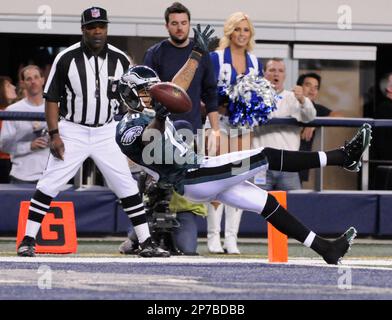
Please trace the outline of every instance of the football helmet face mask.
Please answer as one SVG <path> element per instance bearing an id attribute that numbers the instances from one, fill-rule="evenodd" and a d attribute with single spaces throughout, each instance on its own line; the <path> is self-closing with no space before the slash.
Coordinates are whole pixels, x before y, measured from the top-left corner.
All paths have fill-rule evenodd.
<path id="1" fill-rule="evenodd" d="M 149 89 L 153 84 L 161 82 L 158 76 L 154 70 L 146 66 L 140 65 L 136 65 L 129 68 L 127 72 L 123 74 L 119 81 L 119 85 L 118 89 L 120 98 L 125 105 L 130 109 L 137 112 L 142 112 L 146 105 L 142 98 L 142 95 L 145 99 L 148 94 Z M 139 94 L 139 92 L 143 92 L 143 95 Z"/>

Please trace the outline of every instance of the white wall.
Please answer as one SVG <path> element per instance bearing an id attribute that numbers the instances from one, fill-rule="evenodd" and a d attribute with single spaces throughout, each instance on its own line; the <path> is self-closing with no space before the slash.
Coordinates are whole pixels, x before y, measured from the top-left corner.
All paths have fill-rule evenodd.
<path id="1" fill-rule="evenodd" d="M 224 21 L 229 14 L 236 11 L 243 11 L 249 14 L 256 27 L 256 39 L 261 40 L 298 41 L 319 41 L 377 43 L 392 43 L 392 0 L 290 0 L 249 0 L 245 1 L 231 0 L 220 1 L 202 0 L 185 0 L 181 2 L 191 10 L 193 23 L 210 23 L 216 27 L 218 35 L 221 35 L 222 28 Z M 104 0 L 96 1 L 32 0 L 26 1 L 18 0 L 9 2 L 5 1 L 0 1 L 0 32 L 67 34 L 80 34 L 80 15 L 84 8 L 94 5 L 102 6 L 107 9 L 111 20 L 110 31 L 111 35 L 138 36 L 166 36 L 163 15 L 165 8 L 175 0 L 166 1 L 152 0 Z M 43 14 L 37 11 L 44 8 L 50 9 L 52 16 L 52 24 L 50 29 L 43 29 L 38 27 L 38 18 Z M 342 18 L 339 8 L 351 11 L 352 17 L 352 29 L 339 30 L 338 23 Z M 48 7 L 41 7 L 44 3 Z"/>

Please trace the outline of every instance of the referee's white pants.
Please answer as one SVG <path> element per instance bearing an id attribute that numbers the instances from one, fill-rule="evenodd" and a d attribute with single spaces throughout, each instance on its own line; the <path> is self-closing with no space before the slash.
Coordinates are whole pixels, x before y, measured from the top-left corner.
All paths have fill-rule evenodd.
<path id="1" fill-rule="evenodd" d="M 233 175 L 227 178 L 212 180 L 200 183 L 184 185 L 184 196 L 190 200 L 196 202 L 209 202 L 217 200 L 230 206 L 244 210 L 261 213 L 264 208 L 268 194 L 265 190 L 261 189 L 247 180 L 256 175 L 259 171 L 267 169 L 268 164 L 250 170 L 242 170 L 237 175 L 233 168 Z M 216 157 L 206 158 L 200 168 L 211 167 L 219 167 L 231 163 L 239 161 L 243 161 L 243 166 L 249 165 L 248 158 L 261 152 L 264 148 L 256 148 L 258 149 L 239 151 L 221 155 Z"/>
<path id="2" fill-rule="evenodd" d="M 131 174 L 126 157 L 119 148 L 115 140 L 116 124 L 114 121 L 101 127 L 94 128 L 85 126 L 63 120 L 59 122 L 59 131 L 65 147 L 64 161 L 54 157 L 50 154 L 47 167 L 37 185 L 37 187 L 41 192 L 54 198 L 68 181 L 73 178 L 80 167 L 87 158 L 91 157 L 103 175 L 109 188 L 115 193 L 118 198 L 124 198 L 139 193 L 137 185 Z"/>

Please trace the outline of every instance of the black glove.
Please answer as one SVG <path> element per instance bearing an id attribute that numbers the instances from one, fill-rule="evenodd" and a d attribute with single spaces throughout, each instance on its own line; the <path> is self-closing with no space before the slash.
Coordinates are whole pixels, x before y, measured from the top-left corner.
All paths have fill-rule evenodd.
<path id="1" fill-rule="evenodd" d="M 204 54 L 209 52 L 209 44 L 211 40 L 210 38 L 212 34 L 216 31 L 212 28 L 210 31 L 211 26 L 209 25 L 208 24 L 202 33 L 200 25 L 201 24 L 197 24 L 197 29 L 193 28 L 194 34 L 194 42 L 193 51 L 195 51 L 201 55 L 201 56 Z"/>
<path id="2" fill-rule="evenodd" d="M 160 120 L 165 120 L 168 115 L 169 117 L 170 113 L 165 106 L 158 102 L 153 100 L 152 102 L 152 106 L 155 111 L 156 112 L 155 117 Z"/>

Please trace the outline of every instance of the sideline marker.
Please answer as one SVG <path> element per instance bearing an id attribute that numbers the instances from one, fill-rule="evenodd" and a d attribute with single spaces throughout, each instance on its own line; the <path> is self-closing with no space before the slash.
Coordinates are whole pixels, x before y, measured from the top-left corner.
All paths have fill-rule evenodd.
<path id="1" fill-rule="evenodd" d="M 267 221 L 268 245 L 268 258 L 269 262 L 288 262 L 288 237 L 284 234 L 279 231 L 275 228 L 269 223 Z M 277 200 L 283 207 L 287 209 L 287 191 L 270 191 L 269 193 L 274 196 Z"/>
<path id="2" fill-rule="evenodd" d="M 58 254 L 73 253 L 77 253 L 77 242 L 76 227 L 74 211 L 74 207 L 72 202 L 51 202 L 50 208 L 43 220 L 39 231 L 36 238 L 36 253 L 54 253 Z M 20 205 L 19 217 L 18 221 L 17 242 L 16 246 L 18 247 L 23 238 L 25 233 L 28 216 L 30 201 L 22 201 Z"/>

